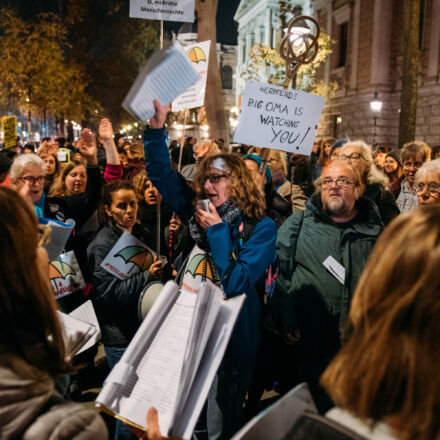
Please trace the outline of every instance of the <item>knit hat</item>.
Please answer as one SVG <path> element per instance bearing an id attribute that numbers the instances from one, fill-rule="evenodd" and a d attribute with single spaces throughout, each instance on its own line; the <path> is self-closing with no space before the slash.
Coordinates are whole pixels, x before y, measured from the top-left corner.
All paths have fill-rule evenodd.
<path id="1" fill-rule="evenodd" d="M 401 165 L 401 159 L 399 150 L 392 150 L 394 151 L 390 151 L 386 156 L 387 157 L 391 157 L 397 162 L 400 167 Z"/>
<path id="2" fill-rule="evenodd" d="M 255 161 L 261 168 L 263 161 L 262 157 L 252 154 L 248 154 L 243 156 L 243 159 L 246 160 L 246 159 Z M 266 166 L 265 175 L 268 184 L 269 183 L 271 182 L 271 172 L 269 166 Z"/>

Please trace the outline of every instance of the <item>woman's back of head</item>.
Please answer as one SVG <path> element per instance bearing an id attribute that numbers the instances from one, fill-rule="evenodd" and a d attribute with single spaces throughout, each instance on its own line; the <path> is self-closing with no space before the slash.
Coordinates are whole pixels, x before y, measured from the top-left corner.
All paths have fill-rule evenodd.
<path id="1" fill-rule="evenodd" d="M 0 216 L 0 259 L 2 263 L 0 267 L 0 301 L 2 305 L 0 309 L 0 344 L 3 352 L 9 352 L 19 356 L 32 365 L 53 375 L 66 370 L 64 344 L 60 325 L 57 319 L 55 309 L 55 303 L 49 283 L 48 274 L 43 273 L 41 262 L 47 271 L 47 253 L 38 251 L 38 227 L 35 215 L 30 207 L 17 193 L 7 188 L 0 187 L 0 212 L 8 214 Z"/>
<path id="2" fill-rule="evenodd" d="M 366 266 L 353 298 L 349 318 L 349 336 L 345 345 L 324 374 L 321 381 L 337 405 L 347 409 L 360 418 L 387 421 L 394 427 L 402 439 L 440 439 L 440 376 L 437 369 L 440 364 L 440 351 L 437 344 L 440 339 L 440 279 L 437 274 L 440 263 L 440 206 L 430 205 L 394 219 L 377 242 Z"/>

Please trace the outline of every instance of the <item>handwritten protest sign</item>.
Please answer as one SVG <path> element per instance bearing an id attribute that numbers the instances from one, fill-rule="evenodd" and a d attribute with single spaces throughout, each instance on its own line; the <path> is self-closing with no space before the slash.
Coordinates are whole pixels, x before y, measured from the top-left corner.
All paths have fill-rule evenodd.
<path id="1" fill-rule="evenodd" d="M 255 82 L 247 82 L 242 99 L 242 106 L 238 124 L 234 137 L 234 142 L 252 145 L 296 153 L 310 155 L 317 127 L 325 101 L 324 97 L 295 90 L 286 90 L 279 86 Z"/>
<path id="2" fill-rule="evenodd" d="M 58 299 L 84 288 L 86 284 L 73 251 L 68 252 L 60 255 L 56 260 L 50 261 L 49 266 L 49 278 L 55 294 L 55 298 Z"/>
<path id="3" fill-rule="evenodd" d="M 194 20 L 194 6 L 195 0 L 130 0 L 130 17 L 135 18 L 140 18 L 158 20 L 188 22 L 192 23 Z"/>
<path id="4" fill-rule="evenodd" d="M 113 275 L 122 280 L 129 278 L 137 273 L 148 269 L 153 262 L 157 254 L 148 247 L 142 242 L 126 231 L 125 231 L 102 262 L 100 266 Z"/>
<path id="5" fill-rule="evenodd" d="M 15 115 L 13 116 L 5 116 L 1 119 L 2 125 L 2 130 L 4 134 L 4 148 L 6 149 L 15 147 L 17 144 L 17 133 L 16 129 L 17 123 L 17 119 Z"/>
<path id="6" fill-rule="evenodd" d="M 189 88 L 172 102 L 172 111 L 178 111 L 191 108 L 200 107 L 204 105 L 205 94 L 209 60 L 209 54 L 211 41 L 209 40 L 184 47 L 187 56 L 194 68 L 201 77 L 195 85 Z"/>

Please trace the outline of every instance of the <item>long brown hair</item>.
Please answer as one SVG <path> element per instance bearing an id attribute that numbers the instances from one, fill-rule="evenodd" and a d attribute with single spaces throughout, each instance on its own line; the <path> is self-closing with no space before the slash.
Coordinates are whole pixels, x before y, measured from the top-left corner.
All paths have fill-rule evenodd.
<path id="1" fill-rule="evenodd" d="M 3 349 L 22 358 L 31 365 L 54 376 L 61 372 L 68 371 L 69 367 L 65 360 L 65 347 L 61 328 L 56 313 L 56 305 L 47 275 L 47 280 L 42 276 L 37 264 L 38 228 L 36 216 L 30 207 L 16 192 L 4 187 L 0 187 L 0 211 L 5 214 L 0 216 L 0 287 L 0 342 Z M 35 347 L 39 348 L 35 356 Z"/>
<path id="2" fill-rule="evenodd" d="M 83 161 L 74 160 L 64 165 L 61 173 L 58 177 L 54 182 L 48 194 L 48 197 L 65 197 L 73 194 L 67 189 L 65 182 L 67 175 L 75 168 L 79 166 L 85 166 Z"/>
<path id="3" fill-rule="evenodd" d="M 440 439 L 440 379 L 439 371 L 440 359 L 440 278 L 438 274 L 440 263 L 440 206 L 429 205 L 395 219 L 386 229 L 375 245 L 355 292 L 350 311 L 348 327 L 350 335 L 347 342 L 324 373 L 321 381 L 335 403 L 360 418 L 396 422 L 396 429 L 401 439 L 433 440 Z"/>
<path id="4" fill-rule="evenodd" d="M 200 164 L 197 170 L 194 181 L 196 191 L 201 198 L 206 198 L 203 186 L 204 178 L 208 173 L 214 161 L 219 158 L 224 160 L 228 169 L 229 185 L 229 199 L 239 206 L 244 215 L 253 218 L 260 218 L 264 216 L 265 204 L 265 197 L 262 189 L 255 183 L 249 170 L 241 157 L 236 154 L 223 153 L 205 158 Z"/>

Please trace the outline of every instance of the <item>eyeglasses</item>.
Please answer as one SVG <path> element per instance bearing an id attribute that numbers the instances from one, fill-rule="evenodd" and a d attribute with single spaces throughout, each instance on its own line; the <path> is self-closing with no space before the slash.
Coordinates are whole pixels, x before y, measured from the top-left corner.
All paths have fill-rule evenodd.
<path id="1" fill-rule="evenodd" d="M 422 165 L 424 163 L 420 162 L 406 162 L 403 164 L 403 168 L 411 169 L 411 168 L 415 169 L 419 169 Z"/>
<path id="2" fill-rule="evenodd" d="M 337 160 L 344 161 L 348 160 L 349 161 L 357 161 L 361 159 L 362 158 L 363 160 L 363 156 L 359 153 L 351 153 L 350 155 L 338 154 L 339 155 L 332 156 L 332 160 Z"/>
<path id="3" fill-rule="evenodd" d="M 354 185 L 354 182 L 352 182 L 345 178 L 339 178 L 334 180 L 332 179 L 327 178 L 322 180 L 321 184 L 322 188 L 327 189 L 331 188 L 335 183 L 338 188 L 345 188 L 349 186 L 347 185 Z"/>
<path id="4" fill-rule="evenodd" d="M 44 176 L 32 177 L 34 176 L 25 176 L 18 179 L 22 181 L 23 182 L 27 183 L 30 185 L 41 184 L 45 183 L 46 177 Z"/>
<path id="5" fill-rule="evenodd" d="M 415 185 L 415 188 L 416 192 L 422 192 L 426 189 L 429 193 L 439 193 L 440 191 L 440 184 L 434 182 L 424 183 L 420 182 Z"/>
<path id="6" fill-rule="evenodd" d="M 199 179 L 199 183 L 200 185 L 204 185 L 207 180 L 212 184 L 220 183 L 219 182 L 221 178 L 225 178 L 229 177 L 225 174 L 209 174 L 211 175 L 203 176 L 205 177 Z"/>

